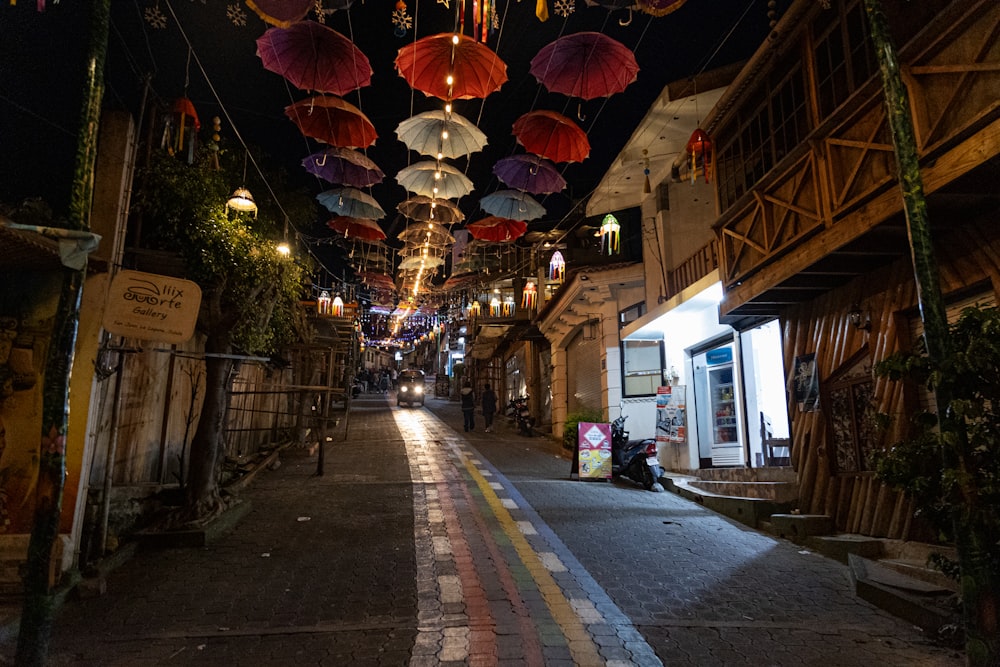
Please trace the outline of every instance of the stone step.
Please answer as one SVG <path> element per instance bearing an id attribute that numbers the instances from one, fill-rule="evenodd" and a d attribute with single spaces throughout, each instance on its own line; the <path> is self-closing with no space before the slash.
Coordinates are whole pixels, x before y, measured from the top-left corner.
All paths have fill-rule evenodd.
<path id="1" fill-rule="evenodd" d="M 722 481 L 698 479 L 688 483 L 693 487 L 716 495 L 741 498 L 767 499 L 777 502 L 792 502 L 798 498 L 798 490 L 797 485 L 779 481 Z"/>
<path id="2" fill-rule="evenodd" d="M 877 562 L 852 554 L 848 562 L 851 576 L 858 596 L 900 618 L 904 619 L 933 636 L 937 635 L 950 626 L 957 626 L 960 622 L 960 614 L 956 605 L 957 596 L 949 589 L 936 586 L 899 573 Z"/>
<path id="3" fill-rule="evenodd" d="M 879 564 L 916 580 L 921 581 L 940 589 L 947 589 L 954 592 L 958 592 L 959 588 L 958 582 L 950 578 L 939 570 L 929 566 L 926 561 L 915 561 L 892 559 L 879 559 Z"/>

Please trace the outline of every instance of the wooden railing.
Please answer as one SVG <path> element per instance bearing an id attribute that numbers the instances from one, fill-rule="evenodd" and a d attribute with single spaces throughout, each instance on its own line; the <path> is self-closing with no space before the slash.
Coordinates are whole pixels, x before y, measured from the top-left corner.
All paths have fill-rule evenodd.
<path id="1" fill-rule="evenodd" d="M 714 239 L 698 250 L 679 265 L 667 273 L 667 298 L 671 297 L 679 293 L 687 287 L 693 284 L 719 267 L 718 241 Z"/>

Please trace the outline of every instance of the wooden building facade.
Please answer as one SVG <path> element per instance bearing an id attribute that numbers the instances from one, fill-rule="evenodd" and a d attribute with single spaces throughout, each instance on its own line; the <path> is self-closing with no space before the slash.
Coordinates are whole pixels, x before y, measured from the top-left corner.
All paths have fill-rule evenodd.
<path id="1" fill-rule="evenodd" d="M 796 0 L 705 122 L 715 146 L 714 164 L 719 217 L 716 226 L 725 295 L 720 308 L 721 320 L 741 330 L 775 317 L 781 321 L 792 433 L 791 460 L 799 475 L 801 512 L 829 514 L 839 530 L 900 539 L 919 538 L 907 500 L 874 478 L 871 452 L 898 439 L 919 398 L 917 389 L 873 378 L 872 365 L 898 349 L 910 347 L 920 331 L 908 238 L 879 69 L 862 0 Z M 1000 211 L 1000 5 L 994 0 L 929 0 L 919 3 L 883 0 L 908 92 L 942 287 L 951 312 L 965 304 L 993 302 L 1000 285 L 1000 239 L 995 220 Z M 796 401 L 796 382 L 818 377 L 818 401 Z M 875 431 L 870 418 L 873 410 L 896 417 L 888 432 Z"/>

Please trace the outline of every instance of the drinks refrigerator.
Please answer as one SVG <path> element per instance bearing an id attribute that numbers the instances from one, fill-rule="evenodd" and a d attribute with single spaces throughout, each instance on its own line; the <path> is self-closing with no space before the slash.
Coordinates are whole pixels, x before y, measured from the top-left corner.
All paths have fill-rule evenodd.
<path id="1" fill-rule="evenodd" d="M 699 413 L 699 436 L 705 451 L 704 455 L 709 455 L 713 466 L 727 466 L 742 465 L 744 461 L 743 450 L 739 441 L 739 400 L 732 346 L 726 345 L 706 352 L 696 358 L 696 393 Z"/>

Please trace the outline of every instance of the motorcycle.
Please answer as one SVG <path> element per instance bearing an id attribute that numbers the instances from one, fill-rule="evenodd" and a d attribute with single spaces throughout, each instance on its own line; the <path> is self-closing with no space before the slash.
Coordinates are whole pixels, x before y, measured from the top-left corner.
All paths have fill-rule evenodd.
<path id="1" fill-rule="evenodd" d="M 632 440 L 628 439 L 629 433 L 624 427 L 626 418 L 623 414 L 613 421 L 611 425 L 612 437 L 612 475 L 625 477 L 641 485 L 647 490 L 662 491 L 664 487 L 658 482 L 663 473 L 663 469 L 658 462 L 656 440 L 651 438 Z"/>
<path id="2" fill-rule="evenodd" d="M 528 398 L 526 397 L 514 397 L 509 403 L 507 409 L 507 415 L 513 418 L 515 423 L 522 434 L 528 437 L 533 437 L 533 430 L 534 420 L 530 415 L 528 407 Z"/>

